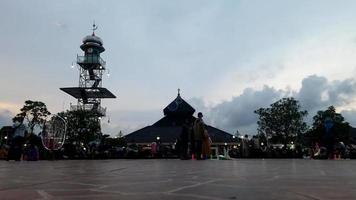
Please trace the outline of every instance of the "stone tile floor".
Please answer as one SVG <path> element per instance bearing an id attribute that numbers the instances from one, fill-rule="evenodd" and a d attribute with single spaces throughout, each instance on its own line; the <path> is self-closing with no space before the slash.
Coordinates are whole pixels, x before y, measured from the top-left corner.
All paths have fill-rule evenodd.
<path id="1" fill-rule="evenodd" d="M 210 160 L 200 161 L 164 159 L 160 160 L 84 160 L 64 161 L 12 162 L 0 161 L 0 199 L 56 199 L 124 199 L 177 199 L 244 199 L 284 199 L 288 200 L 319 199 L 356 199 L 356 160 L 303 160 L 283 159 L 279 160 L 267 159 L 225 160 L 227 161 Z"/>

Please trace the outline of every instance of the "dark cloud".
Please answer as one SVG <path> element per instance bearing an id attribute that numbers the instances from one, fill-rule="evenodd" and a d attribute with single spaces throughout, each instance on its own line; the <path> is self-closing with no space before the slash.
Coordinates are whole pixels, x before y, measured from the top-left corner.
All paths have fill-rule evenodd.
<path id="1" fill-rule="evenodd" d="M 313 117 L 318 110 L 323 110 L 332 104 L 336 107 L 346 106 L 352 102 L 356 96 L 356 84 L 354 79 L 349 79 L 333 81 L 328 81 L 325 77 L 314 75 L 306 77 L 302 81 L 302 86 L 299 91 L 292 92 L 287 90 L 277 90 L 272 87 L 265 86 L 262 90 L 256 90 L 249 88 L 245 89 L 242 94 L 229 101 L 226 101 L 211 108 L 208 118 L 213 125 L 231 132 L 238 130 L 243 133 L 256 133 L 257 123 L 257 116 L 253 111 L 262 107 L 267 107 L 272 103 L 283 97 L 292 96 L 299 100 L 303 110 L 307 110 L 309 114 L 306 120 L 311 123 Z M 356 110 L 350 111 L 341 111 L 347 121 L 349 121 L 351 125 L 356 125 Z"/>
<path id="2" fill-rule="evenodd" d="M 275 89 L 271 87 L 266 86 L 261 90 L 254 90 L 250 88 L 245 89 L 241 95 L 233 98 L 231 101 L 227 101 L 220 104 L 214 107 L 211 111 L 209 117 L 213 124 L 218 127 L 227 130 L 231 132 L 236 132 L 237 129 L 244 129 L 244 131 L 249 132 L 256 130 L 254 126 L 257 120 L 257 116 L 253 111 L 261 107 L 265 107 L 269 105 L 280 98 L 285 95 L 285 91 Z"/>
<path id="3" fill-rule="evenodd" d="M 334 81 L 329 81 L 324 77 L 313 75 L 303 79 L 302 83 L 302 87 L 300 90 L 295 96 L 300 102 L 303 108 L 309 112 L 307 119 L 308 123 L 312 121 L 312 117 L 315 115 L 318 110 L 324 110 L 328 107 L 332 105 L 338 107 L 346 106 L 351 103 L 354 99 L 356 94 L 355 86 L 355 80 L 353 79 L 338 80 Z"/>
<path id="4" fill-rule="evenodd" d="M 342 106 L 351 103 L 356 96 L 356 83 L 354 79 L 345 79 L 347 80 L 338 81 L 334 81 L 330 83 L 328 88 L 329 100 L 330 104 L 332 104 L 338 106 L 338 105 Z"/>
<path id="5" fill-rule="evenodd" d="M 191 98 L 186 101 L 195 108 L 196 112 L 203 112 L 206 123 L 213 125 L 223 130 L 234 133 L 238 130 L 243 134 L 256 134 L 258 116 L 253 111 L 257 109 L 268 106 L 281 98 L 293 96 L 299 101 L 303 109 L 307 110 L 309 114 L 306 119 L 310 123 L 318 110 L 323 110 L 333 104 L 336 108 L 347 105 L 353 101 L 356 96 L 356 84 L 354 79 L 350 79 L 331 81 L 324 77 L 315 75 L 311 75 L 303 79 L 301 88 L 297 91 L 291 91 L 287 89 L 283 90 L 278 90 L 272 87 L 266 86 L 259 90 L 248 88 L 243 91 L 241 95 L 233 97 L 231 100 L 223 102 L 214 106 L 207 106 L 201 98 Z M 121 130 L 126 134 L 148 125 L 152 124 L 164 116 L 161 109 L 156 109 L 147 111 L 115 111 L 109 114 L 111 120 L 115 125 L 104 122 L 102 126 L 105 133 L 115 135 Z M 356 109 L 349 111 L 341 111 L 345 118 L 352 125 L 356 125 Z"/>
<path id="6" fill-rule="evenodd" d="M 327 87 L 327 79 L 323 77 L 315 76 L 317 75 L 312 75 L 302 80 L 302 86 L 298 93 L 294 95 L 300 102 L 303 106 L 303 108 L 307 110 L 314 109 L 315 107 L 319 107 L 322 105 L 327 105 L 327 101 L 326 103 L 323 98 L 323 93 Z"/>

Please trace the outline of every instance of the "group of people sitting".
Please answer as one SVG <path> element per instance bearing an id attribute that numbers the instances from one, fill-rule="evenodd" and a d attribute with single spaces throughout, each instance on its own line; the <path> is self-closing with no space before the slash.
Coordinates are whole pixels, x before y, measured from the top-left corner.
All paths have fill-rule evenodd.
<path id="1" fill-rule="evenodd" d="M 13 138 L 10 144 L 6 160 L 14 160 L 18 161 L 23 160 L 31 161 L 35 161 L 39 160 L 39 149 L 36 145 L 31 142 L 27 143 L 25 143 L 25 138 L 20 136 L 16 136 L 18 137 Z"/>
<path id="2" fill-rule="evenodd" d="M 182 131 L 180 135 L 177 139 L 177 143 L 176 146 L 179 152 L 180 159 L 193 159 L 202 160 L 210 158 L 211 153 L 211 149 L 210 147 L 212 142 L 210 138 L 207 130 L 204 123 L 203 118 L 203 114 L 199 111 L 198 118 L 192 123 L 190 118 L 186 118 L 182 126 Z"/>

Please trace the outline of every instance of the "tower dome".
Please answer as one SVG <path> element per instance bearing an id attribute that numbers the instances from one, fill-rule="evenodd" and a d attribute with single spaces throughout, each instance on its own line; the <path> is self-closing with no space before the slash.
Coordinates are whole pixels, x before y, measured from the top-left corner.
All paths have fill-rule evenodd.
<path id="1" fill-rule="evenodd" d="M 83 38 L 83 44 L 90 43 L 90 42 L 95 43 L 96 43 L 102 46 L 103 44 L 103 43 L 102 39 L 94 34 L 86 36 Z"/>
<path id="2" fill-rule="evenodd" d="M 85 36 L 82 41 L 83 43 L 80 47 L 83 51 L 87 52 L 88 49 L 96 49 L 98 53 L 101 53 L 105 51 L 105 48 L 103 46 L 103 41 L 100 37 L 96 36 L 94 32 L 93 33 L 92 35 Z"/>

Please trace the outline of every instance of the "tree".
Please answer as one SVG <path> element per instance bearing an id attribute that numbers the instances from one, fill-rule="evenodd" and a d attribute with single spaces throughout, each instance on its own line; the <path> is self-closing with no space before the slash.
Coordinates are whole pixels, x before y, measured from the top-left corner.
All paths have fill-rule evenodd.
<path id="1" fill-rule="evenodd" d="M 118 142 L 117 141 L 117 146 L 121 147 L 126 146 L 127 146 L 127 142 L 122 131 L 120 130 L 118 134 L 118 137 L 116 138 Z"/>
<path id="2" fill-rule="evenodd" d="M 276 102 L 271 104 L 269 108 L 260 108 L 254 112 L 259 115 L 258 123 L 258 130 L 259 134 L 264 134 L 267 138 L 271 138 L 273 142 L 287 144 L 287 142 L 300 136 L 307 130 L 307 125 L 303 120 L 307 114 L 307 110 L 300 110 L 301 108 L 298 101 L 291 97 L 292 98 L 283 98 Z"/>
<path id="3" fill-rule="evenodd" d="M 18 122 L 21 124 L 26 124 L 29 129 L 31 135 L 32 133 L 33 135 L 35 126 L 42 126 L 42 125 L 45 121 L 47 116 L 51 114 L 47 109 L 45 103 L 38 101 L 27 100 L 26 102 L 25 100 L 25 104 L 20 110 L 21 112 L 16 115 L 12 120 L 14 121 L 12 122 Z"/>
<path id="4" fill-rule="evenodd" d="M 315 116 L 313 118 L 313 125 L 311 130 L 309 130 L 308 135 L 312 140 L 320 142 L 321 141 L 326 130 L 324 125 L 326 120 L 331 120 L 333 125 L 332 130 L 334 137 L 335 137 L 342 141 L 346 143 L 349 143 L 350 137 L 350 127 L 349 123 L 345 121 L 344 117 L 339 113 L 337 113 L 334 106 L 330 106 L 325 110 L 319 110 Z"/>
<path id="5" fill-rule="evenodd" d="M 59 113 L 57 114 L 65 119 L 66 119 L 67 125 L 66 139 L 66 143 L 82 143 L 86 145 L 90 142 L 100 138 L 101 134 L 101 131 L 100 122 L 96 114 L 91 111 L 83 110 L 76 110 L 74 111 L 68 111 Z"/>

